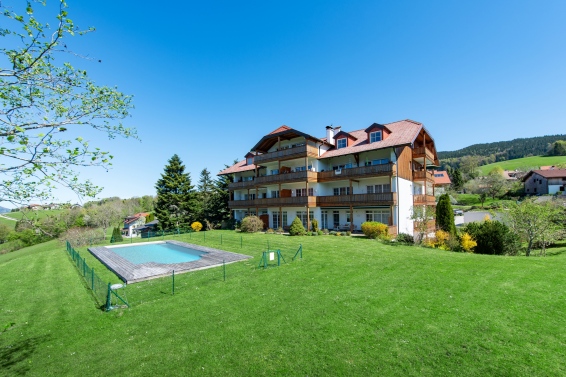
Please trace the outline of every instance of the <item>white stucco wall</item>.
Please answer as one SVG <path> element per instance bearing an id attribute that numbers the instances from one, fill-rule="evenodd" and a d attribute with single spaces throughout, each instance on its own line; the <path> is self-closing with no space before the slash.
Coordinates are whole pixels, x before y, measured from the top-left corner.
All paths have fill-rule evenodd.
<path id="1" fill-rule="evenodd" d="M 397 196 L 398 208 L 399 209 L 395 208 L 397 212 L 394 217 L 398 215 L 397 223 L 398 229 L 398 233 L 405 233 L 413 235 L 413 229 L 414 225 L 411 219 L 412 210 L 413 202 L 413 182 L 400 178 L 398 178 L 398 187 Z"/>

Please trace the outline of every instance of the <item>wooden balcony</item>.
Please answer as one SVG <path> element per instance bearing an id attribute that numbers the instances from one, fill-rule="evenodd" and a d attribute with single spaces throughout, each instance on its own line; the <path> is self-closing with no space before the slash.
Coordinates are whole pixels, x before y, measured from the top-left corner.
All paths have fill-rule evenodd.
<path id="1" fill-rule="evenodd" d="M 271 175 L 254 178 L 254 180 L 248 181 L 233 182 L 229 184 L 229 190 L 245 189 L 249 189 L 254 188 L 257 186 L 264 186 L 272 184 L 280 184 L 298 182 L 317 182 L 318 173 L 311 171 L 299 171 L 301 172 L 286 173 L 274 175 Z"/>
<path id="2" fill-rule="evenodd" d="M 230 209 L 253 208 L 284 207 L 304 207 L 308 205 L 310 207 L 316 207 L 316 196 L 303 196 L 301 197 L 291 197 L 269 198 L 260 198 L 253 200 L 241 200 L 229 201 L 229 205 Z"/>
<path id="3" fill-rule="evenodd" d="M 436 203 L 435 196 L 431 195 L 414 195 L 413 198 L 414 205 L 436 205 Z"/>
<path id="4" fill-rule="evenodd" d="M 381 205 L 395 205 L 397 201 L 397 197 L 396 193 L 388 193 L 360 194 L 325 196 L 320 196 L 316 197 L 318 206 L 323 207 L 339 206 L 344 207 L 352 205 L 352 206 Z"/>
<path id="5" fill-rule="evenodd" d="M 345 168 L 340 170 L 326 171 L 318 173 L 318 181 L 323 182 L 341 180 L 356 178 L 372 177 L 383 176 L 389 176 L 394 174 L 394 164 L 390 163 L 388 164 L 376 165 L 359 167 L 353 168 Z"/>
<path id="6" fill-rule="evenodd" d="M 435 220 L 429 220 L 426 225 L 426 232 L 429 233 L 434 233 L 436 230 L 436 224 Z M 414 224 L 414 230 L 417 231 L 418 231 L 419 224 L 415 223 Z"/>
<path id="7" fill-rule="evenodd" d="M 306 144 L 304 145 L 288 149 L 284 149 L 254 156 L 254 164 L 258 165 L 264 163 L 275 161 L 283 160 L 287 160 L 304 157 L 311 157 L 318 158 L 318 149 L 314 146 Z"/>
<path id="8" fill-rule="evenodd" d="M 298 182 L 317 182 L 318 173 L 311 171 L 300 171 L 298 172 L 286 173 L 274 175 L 270 175 L 256 178 L 255 183 L 257 185 L 261 185 L 280 184 Z"/>
<path id="9" fill-rule="evenodd" d="M 434 156 L 433 152 L 429 149 L 424 147 L 417 147 L 413 149 L 413 158 L 425 158 L 430 161 L 433 162 L 434 160 Z"/>
<path id="10" fill-rule="evenodd" d="M 422 171 L 413 171 L 413 181 L 427 181 L 433 184 L 434 184 L 434 174 L 430 172 L 424 170 Z"/>
<path id="11" fill-rule="evenodd" d="M 255 180 L 251 180 L 249 181 L 245 181 L 233 182 L 229 183 L 229 186 L 228 186 L 230 190 L 245 189 L 247 189 L 254 188 L 256 184 Z"/>
<path id="12" fill-rule="evenodd" d="M 388 226 L 388 234 L 391 235 L 397 235 L 398 233 L 397 226 L 390 226 L 392 225 Z"/>

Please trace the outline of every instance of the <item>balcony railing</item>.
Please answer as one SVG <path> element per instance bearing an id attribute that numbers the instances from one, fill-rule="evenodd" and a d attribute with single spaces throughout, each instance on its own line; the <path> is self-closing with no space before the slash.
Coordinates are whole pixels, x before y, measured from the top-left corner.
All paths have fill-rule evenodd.
<path id="1" fill-rule="evenodd" d="M 320 182 L 336 180 L 340 180 L 352 178 L 358 178 L 368 176 L 385 176 L 393 174 L 394 170 L 393 168 L 394 164 L 389 163 L 387 164 L 366 166 L 353 168 L 345 168 L 338 170 L 319 172 L 318 175 L 318 181 Z"/>
<path id="2" fill-rule="evenodd" d="M 233 190 L 240 189 L 246 189 L 254 187 L 256 185 L 255 180 L 248 180 L 244 181 L 234 182 L 229 183 L 229 189 Z"/>
<path id="3" fill-rule="evenodd" d="M 396 193 L 390 192 L 388 193 L 358 194 L 346 195 L 322 196 L 316 197 L 318 206 L 348 206 L 353 205 L 357 206 L 362 205 L 396 205 L 397 197 Z"/>
<path id="4" fill-rule="evenodd" d="M 278 184 L 281 183 L 304 182 L 308 180 L 310 182 L 317 182 L 318 173 L 311 171 L 298 171 L 300 172 L 285 173 L 274 175 L 270 175 L 256 178 L 255 182 L 257 186 L 258 185 Z"/>
<path id="5" fill-rule="evenodd" d="M 435 205 L 436 203 L 435 196 L 431 195 L 415 195 L 414 194 L 413 199 L 415 205 Z"/>
<path id="6" fill-rule="evenodd" d="M 413 158 L 420 157 L 427 157 L 425 158 L 431 161 L 434 161 L 434 156 L 433 152 L 429 149 L 425 147 L 417 147 L 413 149 Z"/>
<path id="7" fill-rule="evenodd" d="M 318 150 L 316 147 L 306 144 L 304 145 L 288 149 L 284 149 L 255 156 L 254 157 L 254 164 L 258 165 L 264 163 L 281 160 L 286 160 L 303 157 L 318 157 Z"/>
<path id="8" fill-rule="evenodd" d="M 229 206 L 231 209 L 238 208 L 250 208 L 259 207 L 263 208 L 272 207 L 303 207 L 308 205 L 310 207 L 316 207 L 316 196 L 300 196 L 298 197 L 291 197 L 269 198 L 260 198 L 253 200 L 239 200 L 229 201 Z"/>
<path id="9" fill-rule="evenodd" d="M 424 171 L 413 171 L 413 180 L 426 180 L 431 182 L 434 183 L 434 174 L 430 172 L 426 171 L 422 170 Z"/>

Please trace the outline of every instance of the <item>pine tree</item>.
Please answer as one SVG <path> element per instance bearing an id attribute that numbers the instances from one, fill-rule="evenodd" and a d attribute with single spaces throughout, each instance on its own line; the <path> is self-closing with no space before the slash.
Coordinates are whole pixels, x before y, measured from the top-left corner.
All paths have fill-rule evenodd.
<path id="1" fill-rule="evenodd" d="M 214 187 L 214 183 L 210 175 L 210 173 L 206 168 L 201 171 L 199 181 L 197 186 L 198 206 L 199 204 L 198 213 L 198 218 L 201 222 L 205 223 L 205 220 L 212 221 L 211 216 L 211 204 L 213 193 Z"/>
<path id="2" fill-rule="evenodd" d="M 454 169 L 452 173 L 451 179 L 452 181 L 452 185 L 455 191 L 461 191 L 464 183 L 462 178 L 461 171 L 458 169 Z"/>
<path id="3" fill-rule="evenodd" d="M 229 184 L 233 181 L 230 175 L 222 175 L 215 180 L 209 208 L 210 216 L 210 220 L 214 223 L 219 223 L 231 219 L 231 212 L 228 205 L 230 199 Z M 230 167 L 227 164 L 226 167 Z"/>
<path id="4" fill-rule="evenodd" d="M 187 227 L 196 219 L 196 204 L 195 195 L 189 173 L 185 173 L 185 167 L 179 157 L 175 154 L 168 162 L 160 179 L 156 182 L 157 196 L 155 204 L 155 214 L 162 229 L 178 228 Z"/>
<path id="5" fill-rule="evenodd" d="M 449 196 L 448 194 L 442 194 L 439 198 L 436 208 L 436 224 L 438 228 L 450 234 L 455 235 L 456 231 L 454 220 L 454 215 Z"/>

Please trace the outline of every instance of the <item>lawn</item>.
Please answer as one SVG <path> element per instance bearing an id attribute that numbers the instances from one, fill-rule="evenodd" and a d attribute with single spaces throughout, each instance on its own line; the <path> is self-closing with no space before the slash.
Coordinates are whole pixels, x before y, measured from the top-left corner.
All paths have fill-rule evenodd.
<path id="1" fill-rule="evenodd" d="M 480 166 L 480 168 L 482 175 L 487 175 L 494 167 L 499 166 L 504 170 L 527 169 L 538 169 L 542 166 L 548 166 L 555 165 L 561 163 L 566 163 L 566 156 L 533 156 L 529 157 L 498 162 L 486 165 Z"/>
<path id="2" fill-rule="evenodd" d="M 566 249 L 555 249 L 552 256 L 542 258 L 484 256 L 402 246 L 387 246 L 375 241 L 357 237 L 294 237 L 258 234 L 241 236 L 233 232 L 216 231 L 198 234 L 178 236 L 174 238 L 212 246 L 253 255 L 255 259 L 227 266 L 227 280 L 223 281 L 222 267 L 175 276 L 176 292 L 171 294 L 171 277 L 129 285 L 126 290 L 132 308 L 105 313 L 98 310 L 63 248 L 54 241 L 0 256 L 0 298 L 0 374 L 111 376 L 182 375 L 228 376 L 247 375 L 356 375 L 404 376 L 451 375 L 482 376 L 536 376 L 565 375 L 566 301 L 563 285 L 566 278 Z M 259 256 L 268 243 L 273 248 L 281 249 L 288 263 L 267 270 L 257 269 Z M 116 283 L 116 278 L 89 255 L 84 256 L 104 278 Z M 304 247 L 303 261 L 290 261 L 299 243 Z"/>

